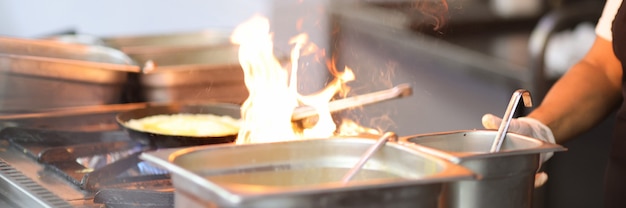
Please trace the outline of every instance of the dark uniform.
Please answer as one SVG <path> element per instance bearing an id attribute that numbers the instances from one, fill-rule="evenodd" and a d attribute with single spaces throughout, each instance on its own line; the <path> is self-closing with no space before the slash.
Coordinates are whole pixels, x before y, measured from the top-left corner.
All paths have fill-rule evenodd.
<path id="1" fill-rule="evenodd" d="M 623 101 L 616 118 L 616 124 L 613 135 L 610 156 L 607 168 L 605 182 L 605 199 L 606 207 L 626 208 L 626 102 Z M 623 73 L 622 78 L 622 94 L 623 98 L 626 98 L 626 74 L 626 1 L 623 1 L 613 22 L 612 27 L 613 46 L 615 54 L 622 64 L 622 69 Z"/>

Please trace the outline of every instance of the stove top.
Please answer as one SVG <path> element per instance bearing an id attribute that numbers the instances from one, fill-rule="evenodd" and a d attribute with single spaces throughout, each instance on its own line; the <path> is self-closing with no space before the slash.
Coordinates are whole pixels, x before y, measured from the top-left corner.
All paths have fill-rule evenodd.
<path id="1" fill-rule="evenodd" d="M 146 147 L 130 139 L 126 132 L 120 130 L 114 120 L 117 113 L 128 110 L 145 107 L 146 103 L 136 103 L 68 109 L 42 113 L 0 116 L 0 194 L 12 204 L 19 207 L 173 207 L 173 189 L 167 172 L 150 166 L 141 161 L 138 156 Z"/>

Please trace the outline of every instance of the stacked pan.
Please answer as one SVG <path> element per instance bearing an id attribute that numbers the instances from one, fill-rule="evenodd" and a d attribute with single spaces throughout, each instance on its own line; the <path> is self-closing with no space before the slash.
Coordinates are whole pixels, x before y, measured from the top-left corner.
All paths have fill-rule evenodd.
<path id="1" fill-rule="evenodd" d="M 6 37 L 0 37 L 0 113 L 4 114 L 30 112 L 44 109 L 96 105 L 121 103 L 124 90 L 129 74 L 139 72 L 139 67 L 134 64 L 133 60 L 120 51 L 111 48 L 92 45 L 68 44 L 55 41 Z"/>
<path id="2" fill-rule="evenodd" d="M 238 60 L 238 47 L 230 43 L 228 31 L 212 30 L 203 31 L 133 36 L 92 37 L 83 35 L 63 35 L 49 38 L 62 42 L 80 42 L 84 44 L 98 44 L 117 49 L 127 55 L 141 67 L 141 72 L 138 77 L 138 83 L 143 99 L 148 102 L 213 102 L 242 103 L 248 95 L 243 80 L 243 73 Z M 91 40 L 85 43 L 85 39 Z"/>

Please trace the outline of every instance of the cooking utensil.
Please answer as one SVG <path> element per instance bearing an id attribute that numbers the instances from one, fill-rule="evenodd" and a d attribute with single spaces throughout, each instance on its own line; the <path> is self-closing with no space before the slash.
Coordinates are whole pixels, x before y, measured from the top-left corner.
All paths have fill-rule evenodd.
<path id="1" fill-rule="evenodd" d="M 411 84 L 401 84 L 389 89 L 365 94 L 355 96 L 337 100 L 331 101 L 329 104 L 329 111 L 334 112 L 350 108 L 379 102 L 396 98 L 400 98 L 412 95 L 412 89 Z M 303 106 L 295 109 L 291 120 L 300 120 L 309 117 L 314 117 L 317 113 L 313 107 L 307 106 Z"/>
<path id="2" fill-rule="evenodd" d="M 190 104 L 174 103 L 172 104 L 154 104 L 144 108 L 132 110 L 120 113 L 116 117 L 117 123 L 128 132 L 131 138 L 139 141 L 153 149 L 158 148 L 162 148 L 188 146 L 213 144 L 233 142 L 236 138 L 236 134 L 224 136 L 185 136 L 169 135 L 154 133 L 130 128 L 125 124 L 132 119 L 137 119 L 157 115 L 167 115 L 183 113 L 198 114 L 204 114 L 225 115 L 236 119 L 240 118 L 240 105 L 221 103 L 204 103 Z"/>
<path id="3" fill-rule="evenodd" d="M 183 113 L 190 113 L 195 114 L 206 113 L 218 115 L 227 115 L 237 119 L 240 118 L 240 105 L 221 103 L 191 104 L 173 103 L 175 104 L 154 104 L 144 108 L 136 109 L 121 113 L 116 116 L 117 123 L 127 130 L 132 138 L 139 140 L 153 148 L 162 148 L 213 144 L 233 142 L 237 138 L 237 134 L 219 137 L 199 137 L 185 136 L 167 135 L 148 132 L 130 128 L 126 126 L 126 122 L 132 119 L 137 119 L 155 115 L 163 115 Z M 361 95 L 333 101 L 329 102 L 329 108 L 333 111 L 337 111 L 357 106 L 369 104 L 395 98 L 407 96 L 412 93 L 411 86 L 407 84 L 402 84 L 390 89 Z M 309 106 L 302 106 L 295 109 L 292 118 L 295 121 L 310 117 L 317 115 L 315 109 Z"/>
<path id="4" fill-rule="evenodd" d="M 472 178 L 473 174 L 466 169 L 452 163 L 403 145 L 391 142 L 384 146 L 371 157 L 366 167 L 348 184 L 343 184 L 338 180 L 377 140 L 361 137 L 342 138 L 314 139 L 280 142 L 238 145 L 228 144 L 182 148 L 145 152 L 140 157 L 151 164 L 165 169 L 170 172 L 175 190 L 175 207 L 296 207 L 301 208 L 316 207 L 397 207 L 436 208 L 443 184 L 447 182 Z"/>
<path id="5" fill-rule="evenodd" d="M 528 208 L 532 207 L 535 174 L 540 165 L 539 158 L 541 154 L 549 152 L 566 151 L 565 147 L 514 133 L 509 133 L 503 143 L 501 152 L 489 152 L 490 145 L 498 131 L 492 130 L 463 130 L 456 131 L 424 134 L 401 137 L 400 142 L 406 145 L 415 144 L 414 147 L 426 153 L 440 157 L 469 169 L 478 175 L 476 180 L 455 181 L 449 184 L 442 194 L 443 207 L 452 208 Z"/>
<path id="6" fill-rule="evenodd" d="M 341 180 L 344 184 L 350 181 L 362 168 L 365 164 L 372 156 L 378 150 L 389 141 L 395 141 L 397 140 L 397 136 L 396 134 L 392 132 L 387 132 L 389 133 L 386 133 L 378 139 L 376 143 L 369 148 L 361 157 L 361 158 L 354 167 L 353 167 L 345 174 Z"/>
<path id="7" fill-rule="evenodd" d="M 502 120 L 495 138 L 491 146 L 490 152 L 496 152 L 500 151 L 503 142 L 508 131 L 509 125 L 514 113 L 517 106 L 521 97 L 525 107 L 532 107 L 532 104 L 530 92 L 524 89 L 517 89 L 513 94 L 508 105 Z"/>

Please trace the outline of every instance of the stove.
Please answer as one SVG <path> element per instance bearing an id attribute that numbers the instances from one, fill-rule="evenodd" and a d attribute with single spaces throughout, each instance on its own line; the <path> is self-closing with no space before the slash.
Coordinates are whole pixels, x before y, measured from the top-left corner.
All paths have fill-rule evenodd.
<path id="1" fill-rule="evenodd" d="M 0 116 L 0 195 L 5 197 L 4 202 L 15 207 L 173 207 L 174 190 L 167 172 L 148 165 L 138 158 L 139 154 L 149 148 L 131 139 L 115 122 L 116 113 L 147 106 L 146 102 L 62 109 L 49 112 Z"/>

